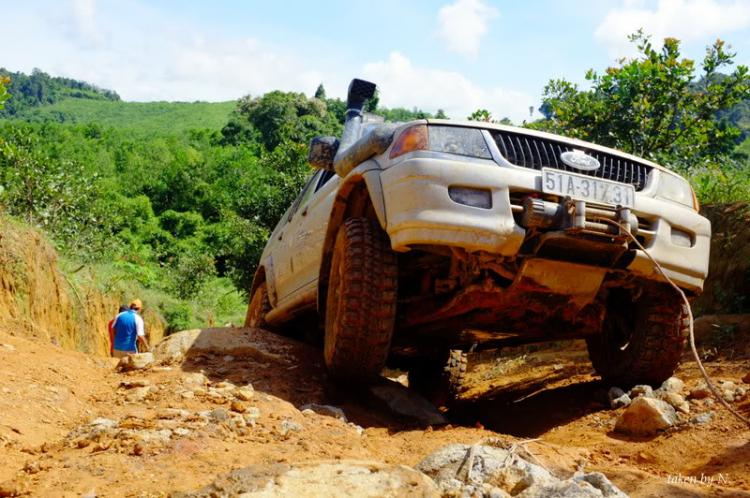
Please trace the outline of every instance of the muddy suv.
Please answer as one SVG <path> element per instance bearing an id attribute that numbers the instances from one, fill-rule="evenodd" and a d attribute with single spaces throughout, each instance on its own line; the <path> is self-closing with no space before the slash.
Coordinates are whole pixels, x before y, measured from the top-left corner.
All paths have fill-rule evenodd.
<path id="1" fill-rule="evenodd" d="M 272 233 L 253 281 L 246 325 L 290 332 L 303 329 L 314 342 L 317 330 L 330 376 L 346 381 L 372 381 L 386 365 L 409 369 L 411 385 L 451 393 L 459 387 L 467 352 L 549 341 L 585 338 L 594 367 L 605 380 L 624 385 L 638 383 L 659 384 L 674 372 L 683 350 L 687 329 L 680 297 L 664 283 L 645 255 L 612 220 L 632 232 L 673 281 L 693 297 L 700 293 L 708 271 L 710 222 L 698 214 L 698 205 L 689 183 L 661 166 L 612 149 L 536 131 L 487 123 L 428 119 L 397 124 L 373 123 L 363 119 L 363 104 L 376 88 L 372 83 L 354 79 L 349 89 L 343 138 L 319 137 L 310 143 L 309 163 L 318 169 Z"/>

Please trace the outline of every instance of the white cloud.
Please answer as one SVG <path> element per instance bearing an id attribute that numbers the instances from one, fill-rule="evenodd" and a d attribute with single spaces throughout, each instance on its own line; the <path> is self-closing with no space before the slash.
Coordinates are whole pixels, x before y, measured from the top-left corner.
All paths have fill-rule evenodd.
<path id="1" fill-rule="evenodd" d="M 447 115 L 455 119 L 464 119 L 480 107 L 489 110 L 495 118 L 510 117 L 513 122 L 518 123 L 529 117 L 529 107 L 534 104 L 534 98 L 522 92 L 507 90 L 498 87 L 490 88 L 483 88 L 473 83 L 460 73 L 416 66 L 405 56 L 399 52 L 393 51 L 388 60 L 365 64 L 362 76 L 378 84 L 381 96 L 380 104 L 389 107 L 404 107 L 410 109 L 415 106 L 429 112 L 434 112 L 439 108 L 444 109 Z"/>
<path id="2" fill-rule="evenodd" d="M 248 93 L 255 96 L 274 90 L 304 92 L 311 96 L 322 81 L 329 96 L 345 98 L 347 85 L 353 76 L 360 76 L 377 83 L 381 90 L 381 104 L 388 107 L 418 107 L 433 113 L 442 108 L 452 118 L 463 119 L 479 108 L 489 109 L 497 119 L 507 116 L 517 123 L 528 118 L 528 107 L 538 100 L 525 93 L 476 84 L 460 73 L 427 67 L 414 63 L 401 53 L 393 51 L 387 59 L 348 67 L 336 59 L 322 61 L 308 56 L 306 52 L 297 54 L 270 47 L 267 42 L 250 32 L 236 38 L 165 18 L 157 11 L 116 0 L 98 5 L 94 24 L 107 36 L 104 43 L 82 43 L 86 27 L 70 9 L 62 8 L 47 12 L 33 6 L 15 14 L 20 22 L 9 25 L 6 35 L 25 49 L 3 53 L 3 67 L 28 73 L 35 66 L 54 75 L 80 79 L 118 92 L 124 100 L 211 101 L 234 100 Z"/>
<path id="3" fill-rule="evenodd" d="M 733 0 L 729 1 L 709 0 L 658 0 L 654 8 L 647 8 L 644 0 L 625 0 L 623 6 L 610 10 L 595 31 L 595 37 L 598 42 L 606 47 L 612 57 L 634 56 L 634 47 L 627 41 L 627 36 L 642 28 L 646 34 L 652 35 L 654 41 L 660 43 L 665 37 L 674 37 L 688 42 L 701 40 L 731 31 L 750 27 L 750 0 Z"/>
<path id="4" fill-rule="evenodd" d="M 497 9 L 486 5 L 480 0 L 457 0 L 454 4 L 447 5 L 441 8 L 438 15 L 440 26 L 438 35 L 443 41 L 447 50 L 472 59 L 477 57 L 479 50 L 481 38 L 486 34 L 488 21 L 495 19 L 500 15 Z"/>
<path id="5" fill-rule="evenodd" d="M 157 100 L 180 101 L 206 100 L 210 101 L 233 100 L 246 94 L 259 95 L 275 89 L 313 93 L 324 75 L 301 55 L 278 52 L 248 34 L 234 38 L 190 24 L 180 23 L 146 7 L 125 1 L 116 1 L 99 5 L 93 0 L 71 0 L 72 3 L 45 11 L 36 6 L 17 13 L 25 20 L 20 26 L 10 26 L 6 35 L 25 49 L 4 54 L 3 67 L 28 72 L 35 66 L 54 75 L 80 79 L 118 92 L 124 100 L 145 101 Z"/>
<path id="6" fill-rule="evenodd" d="M 82 36 L 89 41 L 101 43 L 105 40 L 104 34 L 97 23 L 96 18 L 96 0 L 73 0 L 73 12 L 77 28 Z"/>

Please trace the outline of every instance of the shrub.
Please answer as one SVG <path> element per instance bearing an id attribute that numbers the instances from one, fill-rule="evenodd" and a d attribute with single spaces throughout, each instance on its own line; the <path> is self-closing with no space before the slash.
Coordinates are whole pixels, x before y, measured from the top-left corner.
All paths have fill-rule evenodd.
<path id="1" fill-rule="evenodd" d="M 170 305 L 166 305 L 164 311 L 164 316 L 166 323 L 166 327 L 165 331 L 167 335 L 184 330 L 190 329 L 193 321 L 192 313 L 189 306 L 185 304 L 174 304 Z"/>

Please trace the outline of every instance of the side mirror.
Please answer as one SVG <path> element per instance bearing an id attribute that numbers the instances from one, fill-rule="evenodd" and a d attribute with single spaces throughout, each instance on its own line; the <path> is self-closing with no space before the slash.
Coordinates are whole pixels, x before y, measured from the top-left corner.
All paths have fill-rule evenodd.
<path id="1" fill-rule="evenodd" d="M 322 169 L 333 171 L 333 162 L 339 147 L 339 140 L 334 137 L 314 137 L 311 141 L 308 154 L 308 162 L 311 166 Z"/>

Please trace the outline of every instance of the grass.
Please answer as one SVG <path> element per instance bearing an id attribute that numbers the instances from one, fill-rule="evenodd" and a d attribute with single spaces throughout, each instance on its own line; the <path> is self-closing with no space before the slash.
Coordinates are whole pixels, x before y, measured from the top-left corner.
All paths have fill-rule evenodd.
<path id="1" fill-rule="evenodd" d="M 28 109 L 15 116 L 14 120 L 33 122 L 56 122 L 74 124 L 86 124 L 94 122 L 107 126 L 126 129 L 146 134 L 171 134 L 183 132 L 191 128 L 219 130 L 226 124 L 229 114 L 235 109 L 236 101 L 211 103 L 207 102 L 130 102 L 68 98 L 54 104 Z"/>
<path id="2" fill-rule="evenodd" d="M 230 323 L 241 326 L 244 321 L 247 304 L 246 298 L 236 290 L 228 278 L 214 278 L 205 285 L 200 296 L 192 300 L 185 300 L 177 298 L 162 289 L 153 287 L 145 287 L 139 283 L 136 277 L 114 263 L 102 263 L 82 266 L 79 262 L 61 258 L 60 267 L 72 285 L 81 286 L 91 285 L 108 295 L 119 296 L 123 305 L 137 297 L 144 302 L 144 313 L 154 313 L 164 322 L 166 334 L 184 330 L 224 325 Z"/>

